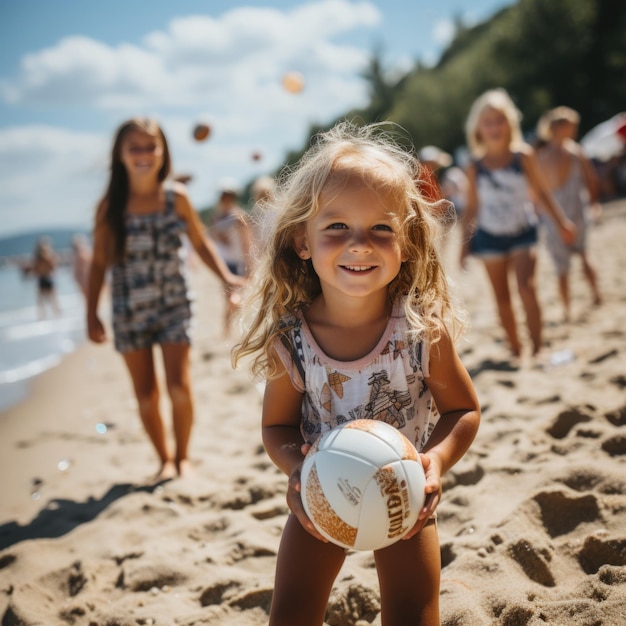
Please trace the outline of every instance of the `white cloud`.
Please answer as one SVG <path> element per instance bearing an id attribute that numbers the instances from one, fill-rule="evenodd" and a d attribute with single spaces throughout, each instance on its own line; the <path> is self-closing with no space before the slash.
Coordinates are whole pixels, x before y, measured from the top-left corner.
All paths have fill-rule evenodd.
<path id="1" fill-rule="evenodd" d="M 36 104 L 74 105 L 78 102 L 101 108 L 130 108 L 149 98 L 154 106 L 185 108 L 202 103 L 212 103 L 217 107 L 232 86 L 245 89 L 251 99 L 268 82 L 279 83 L 281 74 L 290 69 L 306 70 L 313 75 L 354 74 L 366 63 L 370 52 L 336 44 L 332 37 L 358 28 L 374 26 L 381 20 L 381 14 L 369 3 L 353 4 L 344 0 L 326 0 L 295 8 L 287 12 L 264 8 L 236 8 L 216 18 L 201 15 L 176 18 L 170 22 L 168 29 L 147 34 L 139 45 L 124 44 L 112 46 L 81 36 L 65 38 L 52 47 L 26 56 L 22 59 L 20 75 L 17 80 L 3 88 L 4 99 L 15 104 Z"/>
<path id="2" fill-rule="evenodd" d="M 451 42 L 456 32 L 456 27 L 453 21 L 449 20 L 439 20 L 435 25 L 433 31 L 433 39 L 439 46 L 443 47 Z"/>
<path id="3" fill-rule="evenodd" d="M 22 60 L 17 78 L 0 80 L 0 98 L 15 106 L 35 106 L 39 109 L 66 107 L 119 121 L 138 114 L 155 116 L 161 121 L 170 142 L 176 171 L 195 174 L 189 193 L 198 207 L 213 203 L 218 180 L 233 176 L 241 183 L 278 167 L 286 151 L 302 147 L 309 124 L 327 122 L 349 109 L 366 103 L 367 88 L 360 76 L 372 52 L 334 40 L 342 34 L 378 25 L 383 18 L 372 3 L 325 0 L 282 11 L 265 8 L 235 8 L 215 18 L 207 15 L 174 18 L 165 30 L 148 33 L 136 44 L 112 45 L 83 36 L 65 37 L 49 48 L 28 54 Z M 13 231 L 36 224 L 88 224 L 106 180 L 107 159 L 114 125 L 101 134 L 79 133 L 60 128 L 26 125 L 0 131 L 0 231 Z M 288 94 L 281 86 L 281 76 L 290 69 L 302 72 L 307 82 L 303 93 Z M 190 136 L 194 122 L 208 118 L 214 128 L 210 140 L 198 145 Z M 259 149 L 264 158 L 254 163 L 250 154 Z"/>
<path id="4" fill-rule="evenodd" d="M 90 224 L 98 198 L 103 193 L 106 177 L 109 139 L 92 133 L 78 133 L 43 125 L 32 125 L 0 130 L 0 204 L 2 208 L 1 231 L 13 232 L 51 225 L 86 226 Z"/>

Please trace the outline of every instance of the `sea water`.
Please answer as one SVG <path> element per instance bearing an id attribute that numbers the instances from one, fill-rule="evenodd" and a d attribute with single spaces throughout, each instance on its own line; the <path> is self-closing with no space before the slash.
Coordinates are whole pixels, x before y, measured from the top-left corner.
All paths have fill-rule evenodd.
<path id="1" fill-rule="evenodd" d="M 72 276 L 71 268 L 62 266 L 55 271 L 54 282 L 60 311 L 57 315 L 46 302 L 45 318 L 40 318 L 37 302 L 37 278 L 24 276 L 19 267 L 0 267 L 0 412 L 27 397 L 30 382 L 40 373 L 58 364 L 64 355 L 74 350 L 78 345 L 86 340 L 85 315 L 85 301 Z"/>

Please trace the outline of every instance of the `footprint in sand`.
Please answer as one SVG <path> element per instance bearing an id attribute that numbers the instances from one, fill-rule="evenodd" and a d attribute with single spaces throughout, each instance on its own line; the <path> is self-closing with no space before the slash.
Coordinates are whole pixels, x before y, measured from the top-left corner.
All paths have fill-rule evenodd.
<path id="1" fill-rule="evenodd" d="M 605 440 L 602 444 L 601 448 L 611 456 L 619 456 L 626 455 L 626 435 L 616 435 Z"/>
<path id="2" fill-rule="evenodd" d="M 626 405 L 619 408 L 609 412 L 605 413 L 604 417 L 614 426 L 619 427 L 626 425 Z"/>
<path id="3" fill-rule="evenodd" d="M 594 574 L 599 571 L 602 566 L 609 565 L 622 567 L 626 565 L 626 539 L 622 538 L 616 539 L 602 539 L 597 536 L 593 535 L 586 538 L 582 548 L 578 554 L 578 560 L 583 570 L 588 574 Z"/>
<path id="4" fill-rule="evenodd" d="M 518 563 L 528 578 L 546 587 L 554 587 L 556 584 L 554 577 L 549 567 L 549 563 L 552 559 L 552 554 L 550 550 L 536 546 L 527 539 L 523 538 L 509 545 L 507 551 L 510 557 Z"/>
<path id="5" fill-rule="evenodd" d="M 580 495 L 571 495 L 559 490 L 538 492 L 533 498 L 540 508 L 541 520 L 545 529 L 552 538 L 569 533 L 582 523 L 601 520 L 601 513 L 597 498 L 592 494 Z"/>
<path id="6" fill-rule="evenodd" d="M 333 593 L 328 604 L 326 615 L 327 624 L 372 623 L 379 613 L 381 609 L 378 591 L 365 586 L 361 584 L 352 584 L 347 587 Z M 345 616 L 351 616 L 352 620 L 348 623 Z"/>
<path id="7" fill-rule="evenodd" d="M 574 407 L 559 413 L 553 423 L 546 431 L 551 436 L 556 439 L 562 439 L 566 437 L 574 426 L 578 424 L 591 421 L 592 417 L 583 409 L 579 407 Z"/>

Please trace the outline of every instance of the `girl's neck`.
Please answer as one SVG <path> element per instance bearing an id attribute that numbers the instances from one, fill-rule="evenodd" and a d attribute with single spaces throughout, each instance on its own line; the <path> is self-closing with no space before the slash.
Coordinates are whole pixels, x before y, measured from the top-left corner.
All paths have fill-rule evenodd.
<path id="1" fill-rule="evenodd" d="M 129 182 L 129 194 L 132 196 L 151 196 L 156 195 L 160 192 L 161 184 L 157 179 L 139 180 L 132 181 L 132 178 Z"/>
<path id="2" fill-rule="evenodd" d="M 343 295 L 337 297 L 333 294 L 322 294 L 312 303 L 307 312 L 307 317 L 314 321 L 334 326 L 347 328 L 362 327 L 389 317 L 392 309 L 392 305 L 389 300 L 386 292 L 367 298 L 350 298 Z"/>
<path id="3" fill-rule="evenodd" d="M 509 145 L 503 147 L 491 148 L 485 151 L 482 160 L 488 167 L 497 168 L 508 165 L 512 158 L 513 153 Z"/>
<path id="4" fill-rule="evenodd" d="M 326 356 L 339 361 L 356 361 L 368 355 L 378 345 L 386 330 L 392 311 L 392 307 L 386 296 L 379 302 L 375 302 L 376 298 L 361 299 L 341 298 L 327 298 L 322 293 L 311 305 L 305 313 L 307 324 L 315 340 Z"/>

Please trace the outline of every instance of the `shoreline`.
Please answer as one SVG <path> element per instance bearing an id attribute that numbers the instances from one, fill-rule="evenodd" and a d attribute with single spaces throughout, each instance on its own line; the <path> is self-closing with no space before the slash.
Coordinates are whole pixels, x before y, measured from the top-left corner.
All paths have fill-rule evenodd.
<path id="1" fill-rule="evenodd" d="M 260 626 L 267 623 L 277 549 L 287 513 L 285 502 L 286 478 L 274 467 L 262 448 L 260 430 L 261 395 L 245 369 L 231 370 L 228 345 L 221 340 L 222 297 L 216 280 L 202 267 L 191 276 L 197 296 L 192 367 L 196 417 L 190 452 L 197 476 L 156 485 L 147 480 L 158 464 L 140 424 L 127 374 L 112 345 L 84 344 L 34 381 L 30 397 L 0 414 L 3 442 L 0 470 L 3 497 L 0 506 L 0 615 L 11 624 L 155 624 Z M 469 334 L 459 345 L 459 353 L 473 376 L 484 412 L 478 436 L 467 455 L 444 477 L 444 496 L 437 513 L 442 557 L 441 613 L 443 626 L 507 625 L 616 626 L 626 610 L 626 330 L 622 324 L 626 301 L 626 201 L 605 206 L 604 220 L 590 232 L 589 251 L 599 271 L 605 303 L 594 309 L 576 259 L 572 274 L 572 323 L 562 325 L 554 272 L 544 252 L 540 254 L 538 278 L 548 356 L 569 351 L 570 357 L 539 368 L 526 360 L 516 367 L 509 362 L 484 273 L 475 259 L 466 273 L 454 268 L 457 241 L 446 243 L 451 277 L 472 319 Z M 380 624 L 378 585 L 371 552 L 350 552 L 334 586 L 326 620 L 329 626 Z M 169 428 L 168 404 L 164 399 L 163 412 Z"/>

